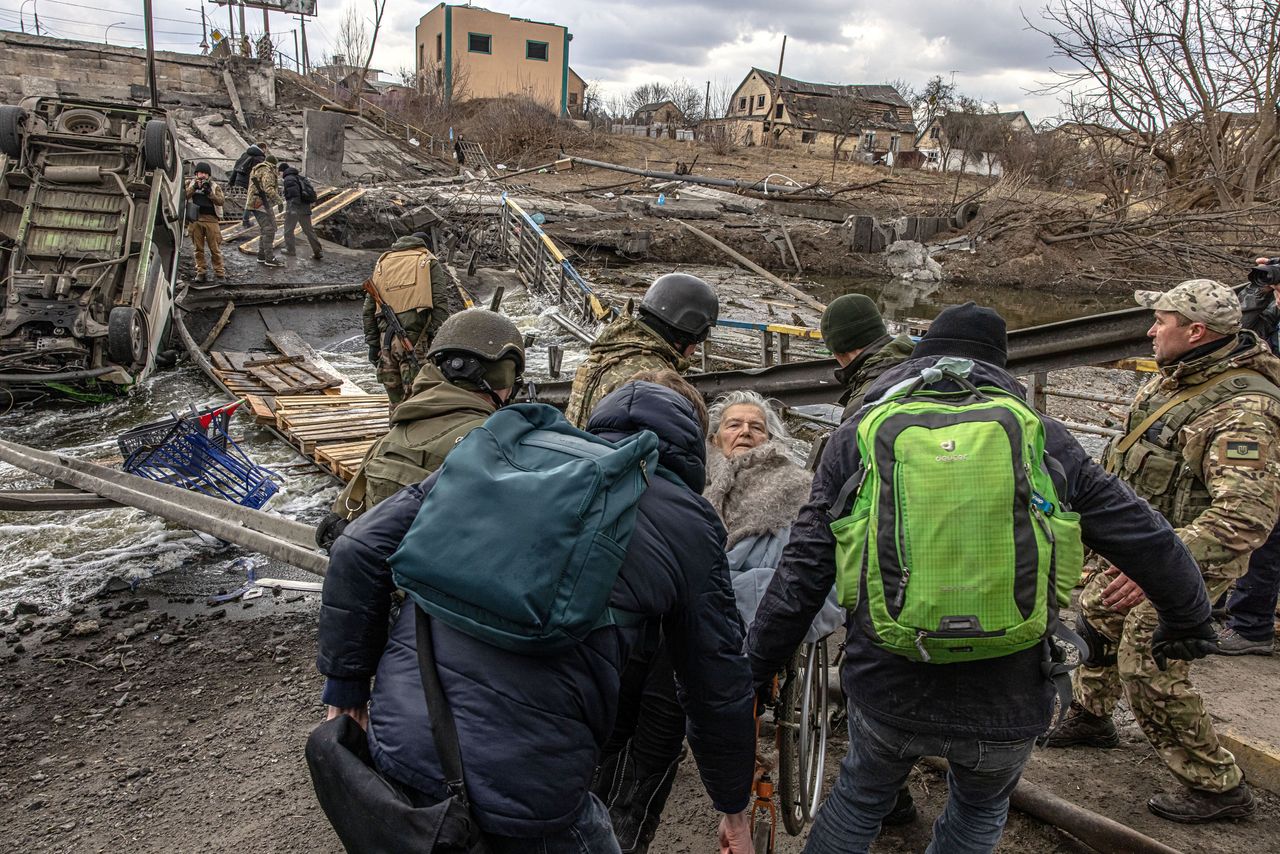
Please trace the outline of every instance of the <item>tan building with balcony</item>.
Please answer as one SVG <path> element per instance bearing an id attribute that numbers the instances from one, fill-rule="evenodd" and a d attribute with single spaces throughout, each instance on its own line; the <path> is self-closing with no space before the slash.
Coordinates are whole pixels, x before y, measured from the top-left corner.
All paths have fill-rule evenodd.
<path id="1" fill-rule="evenodd" d="M 440 3 L 421 18 L 416 30 L 416 69 L 421 79 L 434 82 L 452 100 L 525 95 L 561 115 L 569 115 L 572 106 L 581 108 L 582 92 L 577 90 L 579 104 L 570 105 L 569 94 L 576 88 L 571 85 L 568 61 L 571 35 L 565 26 L 518 18 L 473 6 Z"/>

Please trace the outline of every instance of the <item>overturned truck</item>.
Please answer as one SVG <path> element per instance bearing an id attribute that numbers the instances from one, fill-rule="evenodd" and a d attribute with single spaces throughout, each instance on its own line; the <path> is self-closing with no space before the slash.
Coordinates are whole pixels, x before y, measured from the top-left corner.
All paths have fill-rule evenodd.
<path id="1" fill-rule="evenodd" d="M 170 327 L 183 215 L 183 189 L 172 120 L 157 108 L 42 97 L 25 99 L 21 106 L 0 106 L 0 264 L 4 297 L 0 318 L 0 404 L 52 397 L 95 402 L 125 392 L 155 368 Z"/>

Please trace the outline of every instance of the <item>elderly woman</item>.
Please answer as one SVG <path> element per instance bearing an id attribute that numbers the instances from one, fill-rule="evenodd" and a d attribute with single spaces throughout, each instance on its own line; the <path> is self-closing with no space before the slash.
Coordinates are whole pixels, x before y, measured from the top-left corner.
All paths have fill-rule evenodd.
<path id="1" fill-rule="evenodd" d="M 708 484 L 703 493 L 724 522 L 728 534 L 726 547 L 738 608 L 745 625 L 749 626 L 787 543 L 791 524 L 810 494 L 811 474 L 792 460 L 783 441 L 789 437 L 781 418 L 758 393 L 747 391 L 734 391 L 721 396 L 710 406 L 707 458 Z M 836 602 L 833 592 L 811 628 L 805 641 L 811 642 L 836 629 L 843 621 L 843 613 Z"/>
<path id="2" fill-rule="evenodd" d="M 709 409 L 706 457 L 707 485 L 703 494 L 723 520 L 728 534 L 726 547 L 735 598 L 745 627 L 750 623 L 785 548 L 791 523 L 809 496 L 811 475 L 790 458 L 783 442 L 788 434 L 779 416 L 758 393 L 741 391 L 720 396 Z M 622 852 L 645 852 L 654 836 L 681 757 L 685 723 L 669 661 L 661 644 L 652 656 L 634 658 L 623 678 L 624 683 L 614 733 L 609 740 L 593 791 L 606 803 Z M 833 592 L 810 631 L 810 641 L 829 633 L 843 621 L 843 612 L 836 603 Z M 635 377 L 673 387 L 685 384 L 673 371 L 643 373 Z"/>

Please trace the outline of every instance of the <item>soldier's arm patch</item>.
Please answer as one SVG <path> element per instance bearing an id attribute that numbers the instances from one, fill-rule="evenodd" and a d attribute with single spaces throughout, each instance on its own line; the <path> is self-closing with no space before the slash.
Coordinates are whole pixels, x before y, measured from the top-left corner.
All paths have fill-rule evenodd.
<path id="1" fill-rule="evenodd" d="M 1262 468 L 1265 464 L 1262 458 L 1260 445 L 1257 441 L 1225 437 L 1220 441 L 1219 456 L 1223 465 L 1251 468 Z"/>

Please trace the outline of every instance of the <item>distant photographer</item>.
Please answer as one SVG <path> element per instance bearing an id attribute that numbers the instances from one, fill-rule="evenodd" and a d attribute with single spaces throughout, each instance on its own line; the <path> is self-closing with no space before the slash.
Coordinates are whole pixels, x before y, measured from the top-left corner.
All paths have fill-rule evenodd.
<path id="1" fill-rule="evenodd" d="M 1248 274 L 1249 284 L 1241 294 L 1242 320 L 1243 328 L 1251 330 L 1268 342 L 1273 352 L 1280 353 L 1280 336 L 1276 333 L 1280 327 L 1280 258 L 1264 258 L 1255 259 L 1256 266 Z"/>
<path id="2" fill-rule="evenodd" d="M 205 256 L 205 246 L 212 260 L 213 276 L 225 282 L 226 275 L 221 247 L 222 242 L 219 213 L 224 203 L 224 192 L 220 185 L 211 179 L 211 166 L 206 162 L 198 162 L 195 166 L 195 174 L 186 187 L 188 232 L 193 242 L 197 281 L 205 281 L 207 268 Z"/>

